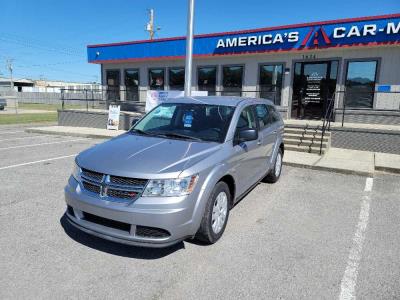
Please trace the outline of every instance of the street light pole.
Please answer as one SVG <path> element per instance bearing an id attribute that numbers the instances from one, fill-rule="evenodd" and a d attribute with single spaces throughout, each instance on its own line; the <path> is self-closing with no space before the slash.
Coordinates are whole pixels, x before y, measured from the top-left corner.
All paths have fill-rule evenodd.
<path id="1" fill-rule="evenodd" d="M 192 64 L 193 50 L 193 46 L 194 12 L 194 0 L 188 0 L 188 12 L 187 27 L 186 48 L 186 52 L 185 75 L 185 88 L 184 93 L 185 97 L 190 97 L 191 95 L 192 77 Z"/>

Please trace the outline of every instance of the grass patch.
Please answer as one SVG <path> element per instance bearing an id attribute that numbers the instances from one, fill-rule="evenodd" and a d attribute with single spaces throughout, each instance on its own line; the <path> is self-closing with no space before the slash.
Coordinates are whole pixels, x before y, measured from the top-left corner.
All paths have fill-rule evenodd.
<path id="1" fill-rule="evenodd" d="M 10 115 L 8 114 L 0 115 L 0 125 L 13 124 L 35 123 L 42 122 L 56 122 L 57 120 L 57 114 L 55 113 L 38 113 L 36 114 L 14 114 Z"/>

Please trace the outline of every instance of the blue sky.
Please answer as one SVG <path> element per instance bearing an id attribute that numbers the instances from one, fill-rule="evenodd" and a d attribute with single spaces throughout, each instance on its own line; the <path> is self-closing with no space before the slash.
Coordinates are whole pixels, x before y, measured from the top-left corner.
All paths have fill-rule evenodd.
<path id="1" fill-rule="evenodd" d="M 154 8 L 156 13 L 156 24 L 163 28 L 156 37 L 167 37 L 184 35 L 186 31 L 187 0 L 116 0 L 110 1 L 98 0 L 94 1 L 86 0 L 14 0 L 1 2 L 0 29 L 0 76 L 9 76 L 5 64 L 5 59 L 14 58 L 14 71 L 16 77 L 40 78 L 90 82 L 100 80 L 100 66 L 88 64 L 86 59 L 86 45 L 91 44 L 145 39 L 149 36 L 144 30 L 147 19 L 147 8 Z M 332 0 L 286 1 L 246 0 L 196 0 L 195 33 L 208 33 L 306 22 L 394 13 L 400 13 L 400 0 Z"/>

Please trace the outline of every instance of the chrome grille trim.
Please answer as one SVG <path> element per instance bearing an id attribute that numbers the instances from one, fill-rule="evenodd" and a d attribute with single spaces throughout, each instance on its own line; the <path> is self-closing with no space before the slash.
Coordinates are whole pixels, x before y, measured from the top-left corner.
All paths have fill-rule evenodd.
<path id="1" fill-rule="evenodd" d="M 123 177 L 116 176 L 104 174 L 82 168 L 81 177 L 84 190 L 98 195 L 102 198 L 106 199 L 110 201 L 122 202 L 133 201 L 140 197 L 148 181 L 147 179 L 142 179 Z M 134 193 L 135 194 L 133 197 L 129 195 Z M 130 184 L 122 184 L 124 183 L 132 183 Z"/>
<path id="2" fill-rule="evenodd" d="M 103 180 L 104 174 L 93 171 L 83 168 L 81 168 L 81 176 L 94 181 L 101 182 Z"/>

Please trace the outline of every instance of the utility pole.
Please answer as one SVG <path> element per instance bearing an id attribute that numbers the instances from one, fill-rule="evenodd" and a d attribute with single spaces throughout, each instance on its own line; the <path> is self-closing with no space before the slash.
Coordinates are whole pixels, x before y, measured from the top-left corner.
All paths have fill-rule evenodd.
<path id="1" fill-rule="evenodd" d="M 155 28 L 154 21 L 154 9 L 150 9 L 148 10 L 149 14 L 149 21 L 146 26 L 146 28 L 145 30 L 149 32 L 150 38 L 150 40 L 153 40 L 154 38 L 155 33 L 162 29 L 159 27 Z"/>
<path id="2" fill-rule="evenodd" d="M 185 86 L 184 93 L 185 97 L 190 97 L 191 95 L 192 77 L 192 68 L 193 46 L 193 42 L 194 20 L 194 0 L 188 0 L 188 11 L 187 26 L 186 49 L 185 75 Z"/>
<path id="3" fill-rule="evenodd" d="M 14 95 L 14 90 L 13 73 L 13 59 L 7 59 L 6 63 L 7 65 L 7 69 L 9 70 L 10 74 L 10 96 L 13 97 Z M 18 113 L 18 102 L 16 96 L 14 99 L 15 107 L 15 111 L 17 115 Z"/>
<path id="4" fill-rule="evenodd" d="M 9 70 L 10 74 L 10 90 L 12 93 L 14 89 L 13 76 L 13 59 L 7 59 L 6 63 L 7 65 L 7 69 Z"/>

